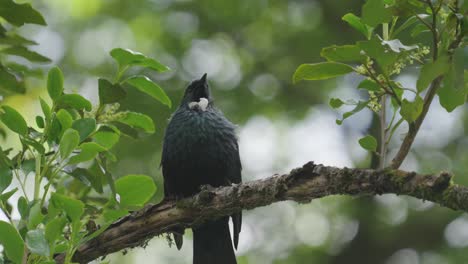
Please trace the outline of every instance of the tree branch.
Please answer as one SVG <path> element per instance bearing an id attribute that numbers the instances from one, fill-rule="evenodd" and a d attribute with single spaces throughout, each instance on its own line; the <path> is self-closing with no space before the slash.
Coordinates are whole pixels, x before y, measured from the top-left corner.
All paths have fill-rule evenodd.
<path id="1" fill-rule="evenodd" d="M 409 124 L 408 132 L 403 141 L 397 153 L 393 159 L 391 163 L 390 167 L 394 169 L 398 169 L 401 165 L 409 152 L 416 136 L 429 110 L 431 104 L 442 82 L 443 75 L 435 79 L 431 84 L 427 93 L 425 97 L 422 111 L 418 118 L 413 122 Z"/>
<path id="2" fill-rule="evenodd" d="M 289 174 L 277 175 L 268 178 L 220 188 L 204 187 L 201 192 L 193 197 L 178 201 L 164 201 L 156 205 L 150 205 L 141 210 L 124 217 L 113 224 L 103 233 L 80 246 L 73 257 L 74 262 L 85 263 L 105 255 L 125 249 L 144 245 L 152 237 L 166 233 L 176 227 L 183 227 L 187 228 L 198 225 L 209 219 L 213 219 L 232 214 L 240 210 L 246 210 L 268 205 L 280 201 L 292 200 L 301 203 L 307 203 L 314 199 L 332 195 L 352 195 L 357 196 L 390 193 L 406 195 L 437 203 L 442 206 L 456 210 L 468 211 L 468 187 L 459 186 L 452 183 L 450 174 L 444 173 L 437 175 L 425 175 L 397 170 L 381 170 L 338 168 L 319 165 L 309 162 L 301 168 L 292 170 Z M 63 253 L 55 258 L 58 263 L 63 263 L 64 257 Z"/>

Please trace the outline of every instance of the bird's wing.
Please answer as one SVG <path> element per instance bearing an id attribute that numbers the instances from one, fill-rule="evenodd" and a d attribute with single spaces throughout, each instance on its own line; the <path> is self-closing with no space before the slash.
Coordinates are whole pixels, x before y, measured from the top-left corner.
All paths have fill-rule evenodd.
<path id="1" fill-rule="evenodd" d="M 234 167 L 234 171 L 229 175 L 230 177 L 229 181 L 237 184 L 242 182 L 241 173 L 242 168 L 240 158 L 238 144 L 236 140 L 235 144 L 236 154 L 235 152 Z M 231 215 L 233 226 L 233 242 L 236 249 L 237 249 L 238 242 L 239 238 L 239 233 L 241 232 L 242 220 L 242 213 L 241 211 Z"/>

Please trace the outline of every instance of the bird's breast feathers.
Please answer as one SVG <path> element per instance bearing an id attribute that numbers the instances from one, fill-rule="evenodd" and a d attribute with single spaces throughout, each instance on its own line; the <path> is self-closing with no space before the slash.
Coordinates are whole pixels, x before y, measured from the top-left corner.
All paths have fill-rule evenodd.
<path id="1" fill-rule="evenodd" d="M 185 154 L 188 152 L 200 152 L 211 151 L 216 152 L 223 151 L 237 151 L 237 137 L 235 133 L 235 127 L 231 122 L 227 120 L 221 112 L 212 107 L 205 108 L 203 100 L 200 100 L 196 109 L 192 110 L 186 108 L 176 112 L 171 119 L 167 130 L 165 143 L 167 146 L 171 145 L 174 150 L 184 150 Z"/>

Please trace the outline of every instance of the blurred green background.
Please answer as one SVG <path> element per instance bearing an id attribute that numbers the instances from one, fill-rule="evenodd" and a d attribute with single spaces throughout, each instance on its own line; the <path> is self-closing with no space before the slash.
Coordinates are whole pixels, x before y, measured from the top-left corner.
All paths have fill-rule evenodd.
<path id="1" fill-rule="evenodd" d="M 282 0 L 241 0 L 231 1 L 209 0 L 36 0 L 31 3 L 44 14 L 48 27 L 26 25 L 19 32 L 41 44 L 33 49 L 53 60 L 45 69 L 57 64 L 64 72 L 66 89 L 78 91 L 93 102 L 97 103 L 97 77 L 110 77 L 117 68 L 108 53 L 114 47 L 129 48 L 151 56 L 170 66 L 172 71 L 163 74 L 146 72 L 167 91 L 174 103 L 172 110 L 131 89 L 122 107 L 151 115 L 157 127 L 157 133 L 138 140 L 125 138 L 114 150 L 119 159 L 112 169 L 115 176 L 137 173 L 152 175 L 160 187 L 153 203 L 162 199 L 162 176 L 159 167 L 162 137 L 169 117 L 176 107 L 188 82 L 207 72 L 217 106 L 238 126 L 244 181 L 268 177 L 275 173 L 284 173 L 311 160 L 333 166 L 370 167 L 370 154 L 360 148 L 357 142 L 374 125 L 371 111 L 364 111 L 350 118 L 340 127 L 334 123 L 340 113 L 329 109 L 327 103 L 332 96 L 347 99 L 365 96 L 355 89 L 360 80 L 355 74 L 333 81 L 307 82 L 292 85 L 291 77 L 298 64 L 318 61 L 321 48 L 335 44 L 353 43 L 361 37 L 340 19 L 348 12 L 359 14 L 363 1 L 319 0 L 286 1 Z M 394 194 L 375 197 L 329 197 L 301 205 L 289 201 L 245 212 L 238 254 L 239 264 L 346 263 L 425 264 L 468 263 L 468 216 L 427 202 Z M 444 171 L 454 172 L 456 183 L 468 184 L 468 109 L 466 105 L 449 114 L 438 103 L 434 103 L 418 136 L 413 150 L 401 168 L 425 173 Z M 156 237 L 149 242 L 147 247 L 129 250 L 127 254 L 117 253 L 105 259 L 113 263 L 191 263 L 191 237 L 189 232 L 181 251 L 169 247 L 164 237 Z M 6 98 L 4 103 L 15 106 L 32 121 L 39 108 L 37 96 L 45 97 L 44 79 L 28 79 L 28 94 Z M 414 72 L 401 73 L 398 80 L 408 87 L 415 86 Z M 395 152 L 407 127 L 403 126 L 396 134 L 390 148 L 391 154 Z M 13 139 L 1 144 L 15 145 Z M 428 43 L 424 37 L 416 41 Z"/>

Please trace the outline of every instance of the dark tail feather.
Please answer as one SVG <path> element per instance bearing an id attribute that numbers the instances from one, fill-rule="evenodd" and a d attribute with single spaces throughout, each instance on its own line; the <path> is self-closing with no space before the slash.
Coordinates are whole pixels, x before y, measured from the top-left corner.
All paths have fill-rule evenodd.
<path id="1" fill-rule="evenodd" d="M 239 238 L 239 234 L 241 231 L 242 216 L 242 212 L 238 212 L 240 213 L 236 213 L 231 216 L 232 217 L 233 229 L 233 241 L 235 249 L 237 250 Z"/>
<path id="2" fill-rule="evenodd" d="M 237 264 L 231 239 L 228 222 L 230 218 L 225 217 L 212 222 L 208 222 L 201 226 L 193 230 L 194 238 L 194 243 L 193 264 Z"/>
<path id="3" fill-rule="evenodd" d="M 183 242 L 183 232 L 181 233 L 173 233 L 173 235 L 174 241 L 178 250 L 180 250 L 182 248 Z"/>

